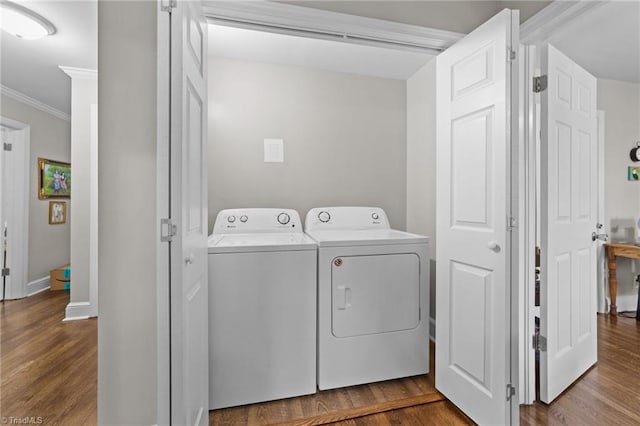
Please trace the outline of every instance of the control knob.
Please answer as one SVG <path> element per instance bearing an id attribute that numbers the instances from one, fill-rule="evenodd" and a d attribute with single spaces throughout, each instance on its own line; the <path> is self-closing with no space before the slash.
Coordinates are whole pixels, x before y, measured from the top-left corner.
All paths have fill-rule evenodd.
<path id="1" fill-rule="evenodd" d="M 246 215 L 242 215 L 240 218 L 240 221 L 243 223 L 247 222 L 248 218 Z"/>
<path id="2" fill-rule="evenodd" d="M 371 216 L 373 220 L 377 220 L 379 219 L 379 215 L 375 212 L 373 212 Z"/>
<path id="3" fill-rule="evenodd" d="M 288 224 L 290 220 L 290 216 L 286 213 L 281 213 L 277 216 L 277 220 L 280 224 L 284 225 Z"/>
<path id="4" fill-rule="evenodd" d="M 230 223 L 234 223 L 236 219 L 237 218 L 233 215 L 229 216 L 228 215 L 227 221 Z"/>
<path id="5" fill-rule="evenodd" d="M 324 223 L 328 222 L 329 221 L 331 217 L 329 213 L 326 211 L 321 211 L 318 215 L 319 220 Z"/>

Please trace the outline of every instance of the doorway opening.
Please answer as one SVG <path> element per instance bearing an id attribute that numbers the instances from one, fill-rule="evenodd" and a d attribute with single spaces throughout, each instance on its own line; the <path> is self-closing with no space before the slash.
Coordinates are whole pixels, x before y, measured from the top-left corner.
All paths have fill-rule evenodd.
<path id="1" fill-rule="evenodd" d="M 17 299 L 25 297 L 30 293 L 39 291 L 39 289 L 27 289 L 28 262 L 28 220 L 29 200 L 28 196 L 30 164 L 29 160 L 30 146 L 30 127 L 23 123 L 0 116 L 0 225 L 2 240 L 1 266 L 2 270 L 2 286 L 0 297 L 4 300 Z"/>

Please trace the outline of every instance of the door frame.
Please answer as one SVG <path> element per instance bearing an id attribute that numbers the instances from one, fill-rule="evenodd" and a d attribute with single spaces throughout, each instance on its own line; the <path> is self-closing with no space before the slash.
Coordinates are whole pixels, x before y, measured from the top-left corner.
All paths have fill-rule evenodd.
<path id="1" fill-rule="evenodd" d="M 171 100 L 170 96 L 171 80 L 171 26 L 170 15 L 159 2 L 157 10 L 157 113 L 156 130 L 157 134 L 156 177 L 156 281 L 157 331 L 157 426 L 171 425 L 171 378 L 170 285 L 171 268 L 170 245 L 168 241 L 162 241 L 161 230 L 163 219 L 170 217 L 170 131 L 171 127 L 170 116 Z"/>
<path id="2" fill-rule="evenodd" d="M 29 223 L 30 163 L 30 125 L 0 115 L 0 125 L 9 129 L 22 132 L 22 140 L 15 143 L 21 143 L 24 149 L 22 150 L 23 158 L 17 162 L 22 165 L 22 173 L 19 178 L 24 182 L 25 191 L 21 193 L 12 190 L 13 201 L 23 206 L 23 213 L 20 225 L 20 233 L 24 236 L 23 240 L 22 249 L 14 253 L 12 258 L 15 262 L 12 268 L 21 271 L 18 276 L 22 278 L 22 283 L 17 285 L 13 285 L 12 291 L 17 291 L 13 298 L 20 298 L 28 296 L 28 264 L 29 242 Z M 2 180 L 0 177 L 0 186 Z M 0 223 L 0 230 L 2 225 Z"/>
<path id="3" fill-rule="evenodd" d="M 519 345 L 521 349 L 520 362 L 521 392 L 520 403 L 525 404 L 532 404 L 535 399 L 535 353 L 529 337 L 533 335 L 535 327 L 535 317 L 540 315 L 539 307 L 535 307 L 535 250 L 537 243 L 538 225 L 537 221 L 539 164 L 538 160 L 540 127 L 538 110 L 540 102 L 540 95 L 533 93 L 533 77 L 539 74 L 538 50 L 536 46 L 530 45 L 524 45 L 520 48 L 523 53 L 521 80 L 521 92 L 523 96 L 521 115 L 522 153 L 520 160 L 522 167 L 521 182 L 523 193 L 520 220 L 520 233 L 523 240 L 521 246 L 522 250 L 519 261 L 522 266 L 521 281 L 525 284 L 520 301 L 520 330 Z"/>
<path id="4" fill-rule="evenodd" d="M 359 32 L 374 37 L 384 34 L 384 39 L 397 42 L 396 48 L 403 49 L 402 44 L 415 42 L 444 50 L 458 40 L 462 38 L 463 34 L 303 7 L 277 3 L 251 2 L 217 2 L 205 0 L 202 5 L 205 16 L 210 20 L 226 21 L 227 25 L 284 33 L 304 32 L 308 37 L 312 31 L 319 38 L 331 37 L 345 28 L 358 28 Z M 158 48 L 157 171 L 157 198 L 156 211 L 158 235 L 157 242 L 157 275 L 158 425 L 170 423 L 169 399 L 170 375 L 169 295 L 168 290 L 170 269 L 168 243 L 160 241 L 160 221 L 169 214 L 168 172 L 169 168 L 169 109 L 170 101 L 168 81 L 170 77 L 169 56 L 169 15 L 161 9 L 165 3 L 169 4 L 173 0 L 161 0 L 158 9 Z M 535 273 L 534 254 L 526 248 L 535 243 L 535 202 L 535 147 L 529 143 L 535 130 L 535 107 L 527 109 L 530 96 L 521 96 L 520 101 L 522 119 L 519 127 L 512 131 L 520 133 L 520 146 L 517 164 L 520 178 L 529 180 L 518 188 L 526 191 L 518 207 L 518 230 L 519 246 L 525 248 L 514 263 L 520 265 L 518 278 L 524 277 L 533 284 L 531 272 Z M 553 2 L 520 26 L 521 43 L 528 43 L 532 49 L 536 41 L 551 35 L 584 13 L 607 2 L 601 1 L 575 3 Z M 533 297 L 532 291 L 521 291 L 517 304 L 520 312 L 513 312 L 512 319 L 521 325 L 513 329 L 519 332 L 518 344 L 520 366 L 524 362 L 525 369 L 520 368 L 520 403 L 531 403 L 528 398 L 535 394 L 535 381 L 525 381 L 529 373 L 534 374 L 534 369 L 526 367 L 533 364 L 536 355 L 530 351 L 529 330 L 533 327 L 526 322 L 530 315 L 526 301 Z M 521 69 L 526 74 L 528 65 L 522 68 L 528 54 L 520 55 Z M 525 77 L 524 81 L 529 88 L 531 78 Z"/>

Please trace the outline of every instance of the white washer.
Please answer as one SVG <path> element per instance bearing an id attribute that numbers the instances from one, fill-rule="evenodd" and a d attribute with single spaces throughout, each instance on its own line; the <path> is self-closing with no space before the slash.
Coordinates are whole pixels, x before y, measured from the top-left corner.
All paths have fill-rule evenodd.
<path id="1" fill-rule="evenodd" d="M 429 262 L 427 237 L 391 229 L 385 212 L 381 208 L 359 207 L 327 207 L 313 209 L 308 212 L 305 222 L 305 230 L 318 244 L 318 388 L 328 389 L 428 373 L 429 369 Z"/>
<path id="2" fill-rule="evenodd" d="M 212 234 L 209 239 L 209 367 L 210 409 L 214 409 L 315 393 L 316 387 L 316 276 L 317 248 L 315 242 L 304 234 L 298 212 L 286 209 L 234 209 L 221 211 L 217 216 Z"/>

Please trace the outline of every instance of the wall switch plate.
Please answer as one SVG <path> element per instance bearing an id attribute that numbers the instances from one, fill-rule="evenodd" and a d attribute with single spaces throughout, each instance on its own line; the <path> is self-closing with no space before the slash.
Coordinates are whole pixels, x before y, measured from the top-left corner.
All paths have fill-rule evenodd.
<path id="1" fill-rule="evenodd" d="M 284 156 L 283 139 L 264 139 L 264 162 L 284 162 Z"/>

